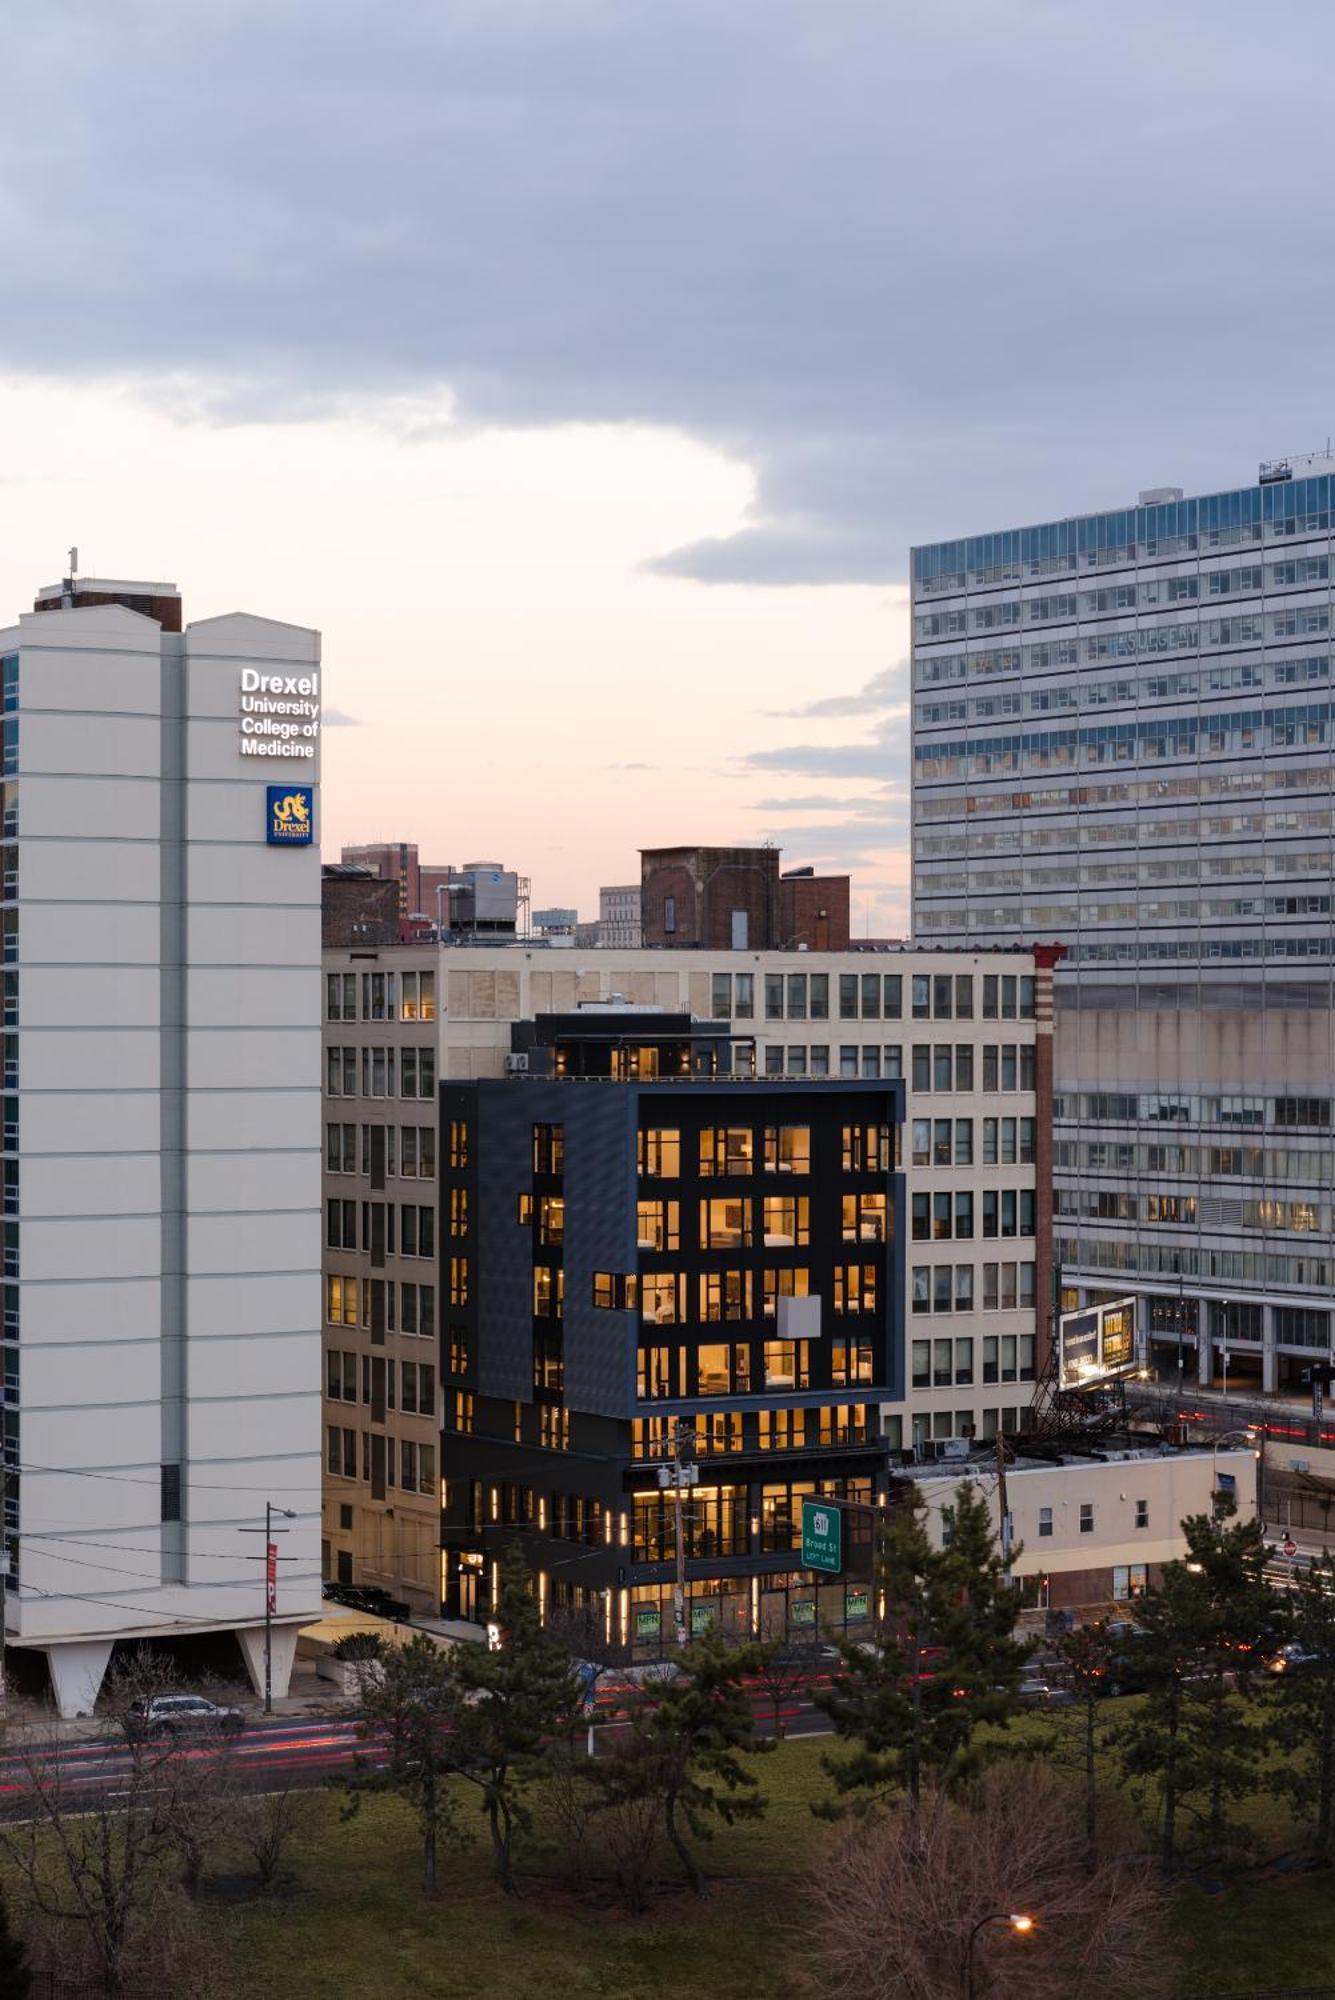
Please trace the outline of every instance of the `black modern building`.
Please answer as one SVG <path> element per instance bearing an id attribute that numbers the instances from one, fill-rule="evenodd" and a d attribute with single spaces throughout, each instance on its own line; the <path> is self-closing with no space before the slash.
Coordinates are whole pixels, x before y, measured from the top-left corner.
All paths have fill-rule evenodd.
<path id="1" fill-rule="evenodd" d="M 880 1501 L 888 1471 L 877 1406 L 904 1389 L 901 1083 L 754 1078 L 754 1051 L 724 1024 L 618 1005 L 516 1024 L 509 1077 L 442 1087 L 443 1464 L 446 1613 L 479 1620 L 490 1608 L 504 1542 L 522 1536 L 546 1606 L 595 1606 L 613 1653 L 654 1656 L 673 1640 L 675 1493 L 663 1484 L 679 1430 L 688 1430 L 699 1475 L 683 1506 L 689 1629 L 716 1622 L 731 1634 L 857 1623 L 872 1612 L 866 1580 L 820 1580 L 800 1570 L 800 1500 L 809 1495 Z"/>

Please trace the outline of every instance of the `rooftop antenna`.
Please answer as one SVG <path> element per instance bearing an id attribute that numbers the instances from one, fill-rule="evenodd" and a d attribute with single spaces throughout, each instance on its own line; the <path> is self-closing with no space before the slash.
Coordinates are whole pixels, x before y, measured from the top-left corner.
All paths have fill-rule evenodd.
<path id="1" fill-rule="evenodd" d="M 72 583 L 78 571 L 78 551 L 77 546 L 71 546 L 68 552 L 69 560 L 69 579 Z"/>

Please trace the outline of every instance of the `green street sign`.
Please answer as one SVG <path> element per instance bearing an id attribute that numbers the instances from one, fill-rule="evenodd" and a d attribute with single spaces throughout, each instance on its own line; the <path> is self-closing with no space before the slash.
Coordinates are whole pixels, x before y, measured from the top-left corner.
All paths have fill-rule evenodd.
<path id="1" fill-rule="evenodd" d="M 837 1575 L 842 1571 L 842 1515 L 837 1505 L 823 1500 L 804 1499 L 802 1503 L 802 1567 Z"/>

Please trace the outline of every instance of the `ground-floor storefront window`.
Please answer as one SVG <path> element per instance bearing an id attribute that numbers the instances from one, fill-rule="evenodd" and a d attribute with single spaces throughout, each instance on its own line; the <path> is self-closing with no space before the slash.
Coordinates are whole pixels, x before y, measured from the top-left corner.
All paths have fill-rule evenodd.
<path id="1" fill-rule="evenodd" d="M 686 1617 L 688 1636 L 694 1638 L 711 1628 L 736 1641 L 749 1639 L 809 1641 L 825 1631 L 853 1635 L 872 1624 L 875 1598 L 871 1584 L 795 1572 L 777 1576 L 688 1581 L 686 1588 Z M 673 1585 L 669 1582 L 636 1586 L 630 1593 L 628 1640 L 634 1661 L 652 1660 L 669 1653 L 675 1642 Z"/>

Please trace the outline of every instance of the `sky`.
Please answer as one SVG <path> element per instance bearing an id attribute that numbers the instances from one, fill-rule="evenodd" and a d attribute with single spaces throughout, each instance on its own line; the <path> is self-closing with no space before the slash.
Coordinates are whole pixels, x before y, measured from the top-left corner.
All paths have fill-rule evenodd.
<path id="1" fill-rule="evenodd" d="M 534 900 L 595 908 L 598 883 L 634 879 L 641 844 L 776 840 L 787 859 L 853 871 L 856 929 L 894 935 L 907 923 L 907 553 L 912 543 L 1128 502 L 1147 485 L 1205 491 L 1249 481 L 1258 459 L 1319 446 L 1335 427 L 1325 99 L 1335 22 L 1326 0 L 930 0 L 208 0 L 12 0 L 0 10 L 6 137 L 0 183 L 0 614 L 24 607 L 77 544 L 83 572 L 175 580 L 191 617 L 242 608 L 322 628 L 325 668 L 324 842 L 414 838 L 429 861 L 502 860 L 532 877 Z"/>

